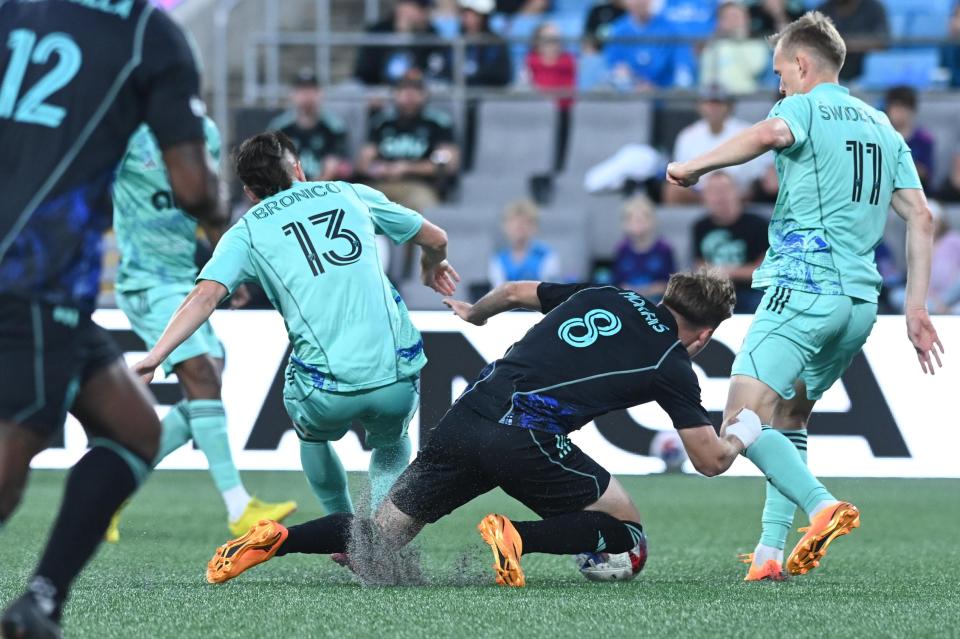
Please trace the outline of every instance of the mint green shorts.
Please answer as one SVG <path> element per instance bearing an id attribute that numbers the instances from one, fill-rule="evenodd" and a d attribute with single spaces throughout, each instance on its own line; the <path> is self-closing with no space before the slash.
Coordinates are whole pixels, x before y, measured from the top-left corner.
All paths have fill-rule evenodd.
<path id="1" fill-rule="evenodd" d="M 336 441 L 344 436 L 354 421 L 359 421 L 365 430 L 367 447 L 375 448 L 393 445 L 406 433 L 409 424 L 419 405 L 420 390 L 419 377 L 415 376 L 373 389 L 345 392 L 324 391 L 315 388 L 308 377 L 297 373 L 293 366 L 288 366 L 284 390 L 284 403 L 299 438 L 307 442 Z"/>
<path id="2" fill-rule="evenodd" d="M 817 400 L 839 379 L 866 342 L 877 317 L 877 304 L 840 295 L 823 295 L 770 286 L 764 295 L 732 368 L 731 374 L 753 377 L 763 382 L 785 399 L 792 399 L 795 395 L 795 383 L 799 380 L 805 382 L 808 400 Z"/>
<path id="3" fill-rule="evenodd" d="M 192 284 L 171 284 L 138 291 L 117 293 L 117 305 L 128 318 L 135 333 L 145 342 L 148 349 L 153 347 L 160 338 L 170 319 L 193 288 Z M 174 351 L 162 364 L 165 374 L 169 375 L 176 365 L 198 356 L 208 355 L 216 359 L 224 359 L 224 348 L 216 336 L 210 323 L 206 322 Z"/>

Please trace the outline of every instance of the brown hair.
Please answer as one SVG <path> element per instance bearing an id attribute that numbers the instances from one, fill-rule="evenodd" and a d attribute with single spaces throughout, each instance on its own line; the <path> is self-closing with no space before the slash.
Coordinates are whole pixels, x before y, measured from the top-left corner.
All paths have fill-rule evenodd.
<path id="1" fill-rule="evenodd" d="M 290 139 L 280 131 L 271 131 L 250 137 L 241 144 L 236 155 L 236 172 L 242 183 L 246 186 L 261 200 L 292 187 L 292 178 L 287 153 L 290 153 L 293 158 L 297 158 L 296 148 Z"/>
<path id="2" fill-rule="evenodd" d="M 846 53 L 846 44 L 830 18 L 818 11 L 812 11 L 805 14 L 796 20 L 790 23 L 779 32 L 769 37 L 769 42 L 775 46 L 779 43 L 782 49 L 801 47 L 808 49 L 824 61 L 839 70 L 844 64 Z"/>
<path id="3" fill-rule="evenodd" d="M 730 278 L 720 270 L 703 268 L 695 272 L 673 274 L 669 280 L 662 302 L 694 326 L 716 328 L 723 321 L 731 317 L 736 298 L 734 287 Z"/>

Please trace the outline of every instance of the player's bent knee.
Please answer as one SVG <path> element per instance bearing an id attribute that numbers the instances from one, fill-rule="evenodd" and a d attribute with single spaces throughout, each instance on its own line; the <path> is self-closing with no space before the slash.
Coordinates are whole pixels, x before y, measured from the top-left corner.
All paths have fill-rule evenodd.
<path id="1" fill-rule="evenodd" d="M 125 462 L 130 469 L 135 481 L 137 485 L 140 485 L 151 471 L 151 465 L 150 461 L 156 456 L 156 452 L 152 457 L 143 457 L 139 454 L 112 440 L 105 438 L 92 438 L 90 442 L 91 449 L 95 447 L 99 447 L 107 449 L 113 452 Z"/>

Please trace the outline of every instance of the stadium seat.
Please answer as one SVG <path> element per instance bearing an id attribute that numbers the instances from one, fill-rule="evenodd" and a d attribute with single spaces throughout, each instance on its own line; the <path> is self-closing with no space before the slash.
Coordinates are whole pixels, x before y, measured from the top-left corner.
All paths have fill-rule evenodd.
<path id="1" fill-rule="evenodd" d="M 754 123 L 766 118 L 778 98 L 775 93 L 771 92 L 769 99 L 761 99 L 752 98 L 735 101 L 733 112 L 734 116 L 749 123 Z"/>
<path id="2" fill-rule="evenodd" d="M 650 142 L 650 130 L 652 119 L 652 104 L 648 101 L 631 100 L 610 102 L 578 101 L 574 106 L 565 175 L 580 185 L 584 174 L 590 168 L 611 156 L 626 144 L 635 143 L 645 144 Z"/>
<path id="3" fill-rule="evenodd" d="M 957 117 L 957 100 L 952 94 L 925 94 L 920 96 L 918 113 L 916 121 L 933 135 L 935 143 L 934 171 L 933 184 L 940 185 L 942 181 L 948 174 L 952 160 L 953 154 L 957 152 L 956 142 L 960 133 L 960 124 Z"/>
<path id="4" fill-rule="evenodd" d="M 479 132 L 474 167 L 474 174 L 490 176 L 513 176 L 547 172 L 552 164 L 554 139 L 555 105 L 551 100 L 532 101 L 484 101 L 479 108 Z"/>
<path id="5" fill-rule="evenodd" d="M 865 88 L 881 89 L 899 85 L 908 85 L 920 89 L 929 88 L 936 79 L 940 63 L 940 54 L 937 48 L 919 48 L 915 49 L 896 49 L 885 51 L 876 51 L 865 54 L 864 71 L 859 83 Z"/>

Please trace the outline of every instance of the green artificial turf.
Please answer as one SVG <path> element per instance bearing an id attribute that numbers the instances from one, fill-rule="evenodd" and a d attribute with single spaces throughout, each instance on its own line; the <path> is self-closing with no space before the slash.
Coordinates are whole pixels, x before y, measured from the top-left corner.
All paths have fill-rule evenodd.
<path id="1" fill-rule="evenodd" d="M 781 584 L 742 582 L 745 567 L 736 562 L 737 552 L 748 552 L 756 542 L 764 487 L 760 479 L 665 476 L 623 478 L 641 511 L 651 547 L 647 568 L 633 583 L 592 584 L 577 573 L 572 558 L 532 555 L 523 558 L 529 586 L 521 590 L 494 587 L 488 549 L 480 542 L 474 526 L 484 514 L 495 510 L 521 520 L 530 512 L 499 492 L 486 495 L 430 527 L 417 539 L 428 586 L 362 588 L 347 571 L 324 557 L 293 555 L 275 559 L 226 584 L 212 587 L 203 581 L 205 562 L 227 535 L 223 508 L 205 472 L 162 471 L 155 473 L 124 514 L 121 544 L 103 548 L 77 582 L 64 617 L 67 637 L 128 638 L 177 637 L 580 637 L 857 637 L 960 636 L 960 553 L 956 542 L 960 521 L 960 481 L 863 479 L 827 480 L 828 488 L 862 508 L 862 528 L 834 543 L 821 569 Z M 35 471 L 22 507 L 0 534 L 0 602 L 16 596 L 34 564 L 60 499 L 63 472 Z M 322 514 L 301 473 L 244 473 L 247 486 L 263 499 L 297 499 L 301 506 L 292 524 Z M 364 476 L 351 475 L 352 486 L 362 488 Z"/>

